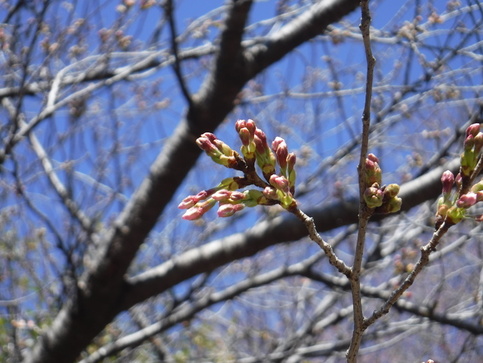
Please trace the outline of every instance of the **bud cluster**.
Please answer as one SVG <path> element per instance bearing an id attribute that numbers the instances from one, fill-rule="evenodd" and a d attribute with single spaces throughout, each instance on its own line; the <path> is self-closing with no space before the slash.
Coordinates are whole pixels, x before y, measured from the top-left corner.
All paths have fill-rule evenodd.
<path id="1" fill-rule="evenodd" d="M 468 209 L 477 203 L 483 201 L 483 180 L 471 186 L 472 180 L 472 176 L 481 158 L 481 152 L 483 145 L 483 134 L 480 130 L 480 123 L 474 123 L 467 128 L 464 144 L 464 151 L 461 155 L 460 164 L 460 172 L 455 176 L 451 171 L 447 170 L 443 173 L 441 178 L 442 186 L 442 196 L 438 201 L 438 206 L 436 214 L 436 229 L 444 222 L 451 225 L 459 223 L 466 215 Z M 481 221 L 483 216 L 476 219 Z M 452 190 L 456 186 L 455 191 Z"/>
<path id="2" fill-rule="evenodd" d="M 442 196 L 438 201 L 438 207 L 436 215 L 436 227 L 438 228 L 444 222 L 450 225 L 458 224 L 466 215 L 468 209 L 477 203 L 483 201 L 483 180 L 473 185 L 468 192 L 460 195 L 457 191 L 453 191 L 453 185 L 461 186 L 461 173 L 455 177 L 451 171 L 447 170 L 443 174 L 441 178 L 442 186 Z"/>
<path id="3" fill-rule="evenodd" d="M 373 154 L 368 154 L 365 163 L 365 169 L 364 180 L 366 187 L 363 196 L 365 202 L 368 207 L 374 210 L 375 213 L 380 213 L 385 214 L 394 213 L 400 210 L 402 203 L 401 198 L 397 196 L 400 188 L 398 184 L 390 184 L 386 186 L 381 186 L 382 180 L 382 171 L 380 167 L 378 158 Z"/>
<path id="4" fill-rule="evenodd" d="M 215 162 L 229 168 L 242 171 L 244 176 L 224 179 L 217 187 L 202 191 L 195 195 L 188 196 L 179 204 L 178 208 L 187 210 L 182 218 L 189 220 L 198 219 L 219 202 L 218 217 L 228 217 L 247 207 L 253 207 L 257 205 L 273 205 L 278 204 L 287 209 L 295 208 L 297 204 L 294 197 L 296 176 L 295 168 L 296 158 L 295 153 L 289 153 L 285 140 L 277 136 L 269 148 L 265 133 L 257 127 L 254 120 L 237 120 L 235 127 L 241 141 L 241 155 L 211 133 L 204 133 L 196 141 L 197 145 Z M 253 184 L 263 190 L 250 189 L 243 191 L 237 190 Z M 254 164 L 258 166 L 264 179 L 258 175 Z M 277 174 L 277 164 L 279 169 Z"/>

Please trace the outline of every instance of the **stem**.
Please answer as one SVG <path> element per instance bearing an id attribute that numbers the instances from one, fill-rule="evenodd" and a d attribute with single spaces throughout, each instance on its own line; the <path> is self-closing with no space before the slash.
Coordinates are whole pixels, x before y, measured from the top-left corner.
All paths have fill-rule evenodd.
<path id="1" fill-rule="evenodd" d="M 396 289 L 382 306 L 382 307 L 374 312 L 371 317 L 364 322 L 364 330 L 378 319 L 388 313 L 390 309 L 408 288 L 413 284 L 415 279 L 426 265 L 429 263 L 430 254 L 435 251 L 441 239 L 446 233 L 451 226 L 445 223 L 443 223 L 437 231 L 433 235 L 430 241 L 425 246 L 421 247 L 421 255 L 419 260 L 410 274 L 406 278 L 402 284 Z"/>
<path id="2" fill-rule="evenodd" d="M 341 260 L 337 257 L 333 250 L 331 245 L 323 240 L 323 239 L 318 233 L 313 219 L 297 208 L 295 208 L 290 210 L 294 215 L 304 223 L 308 231 L 310 237 L 312 241 L 316 242 L 326 254 L 331 264 L 338 269 L 339 272 L 350 278 L 351 274 L 351 269 Z"/>
<path id="3" fill-rule="evenodd" d="M 375 66 L 375 59 L 372 53 L 370 41 L 370 31 L 371 17 L 368 5 L 368 0 L 363 0 L 361 3 L 361 20 L 360 29 L 362 34 L 367 64 L 367 74 L 366 81 L 365 100 L 362 121 L 362 133 L 360 157 L 358 166 L 359 188 L 359 218 L 358 235 L 354 259 L 350 281 L 353 304 L 353 314 L 354 324 L 353 333 L 350 346 L 346 354 L 347 362 L 352 363 L 357 362 L 357 355 L 361 344 L 364 330 L 368 327 L 363 323 L 365 321 L 362 308 L 360 279 L 366 233 L 366 228 L 373 211 L 365 204 L 363 196 L 365 189 L 368 187 L 365 182 L 365 162 L 368 151 L 371 110 L 374 64 Z"/>

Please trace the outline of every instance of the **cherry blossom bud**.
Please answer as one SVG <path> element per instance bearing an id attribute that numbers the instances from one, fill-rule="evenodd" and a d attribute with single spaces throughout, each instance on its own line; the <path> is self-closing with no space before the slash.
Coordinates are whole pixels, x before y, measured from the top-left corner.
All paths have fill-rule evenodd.
<path id="1" fill-rule="evenodd" d="M 393 198 L 396 197 L 399 192 L 400 188 L 401 187 L 397 184 L 390 184 L 386 186 L 384 190 L 384 195 L 389 198 Z"/>
<path id="2" fill-rule="evenodd" d="M 232 192 L 228 190 L 224 189 L 218 191 L 211 196 L 215 201 L 220 202 L 226 202 L 230 199 Z"/>
<path id="3" fill-rule="evenodd" d="M 192 197 L 194 196 L 189 196 L 183 199 L 183 200 L 178 206 L 179 209 L 186 209 L 190 208 L 196 204 L 196 202 Z"/>
<path id="4" fill-rule="evenodd" d="M 252 119 L 248 119 L 245 124 L 245 126 L 249 131 L 252 136 L 253 137 L 255 133 L 256 129 L 256 124 Z"/>
<path id="5" fill-rule="evenodd" d="M 367 155 L 367 159 L 375 163 L 379 163 L 379 159 L 373 154 L 371 153 Z"/>
<path id="6" fill-rule="evenodd" d="M 467 136 L 464 142 L 464 148 L 465 152 L 468 151 L 472 151 L 470 150 L 474 147 L 475 141 L 475 136 L 474 136 L 470 134 L 470 135 Z"/>
<path id="7" fill-rule="evenodd" d="M 285 174 L 287 165 L 288 149 L 285 140 L 279 137 L 276 137 L 274 141 L 272 143 L 272 148 L 275 153 L 277 162 L 281 168 L 282 172 L 282 174 Z"/>
<path id="8" fill-rule="evenodd" d="M 481 152 L 483 145 L 483 132 L 482 134 L 481 132 L 477 134 L 474 139 L 474 145 L 475 153 L 478 154 Z"/>
<path id="9" fill-rule="evenodd" d="M 289 190 L 289 184 L 288 180 L 285 177 L 272 174 L 269 181 L 271 185 L 277 189 L 282 191 L 284 192 L 288 192 Z"/>
<path id="10" fill-rule="evenodd" d="M 374 208 L 378 207 L 382 205 L 384 195 L 383 191 L 376 186 L 376 184 L 373 184 L 373 186 L 366 189 L 363 195 L 364 200 L 369 208 Z"/>
<path id="11" fill-rule="evenodd" d="M 249 130 L 246 128 L 241 128 L 239 132 L 238 133 L 243 145 L 246 146 L 248 146 L 252 140 L 253 139 L 250 134 Z"/>
<path id="12" fill-rule="evenodd" d="M 265 197 L 270 200 L 278 200 L 278 197 L 275 189 L 267 186 L 262 192 Z"/>
<path id="13" fill-rule="evenodd" d="M 378 163 L 378 158 L 373 154 L 368 154 L 365 163 L 365 177 L 366 185 L 371 186 L 375 183 L 379 184 L 380 185 L 382 181 L 382 171 Z"/>
<path id="14" fill-rule="evenodd" d="M 197 145 L 210 156 L 214 154 L 218 155 L 220 152 L 216 146 L 213 143 L 210 137 L 206 136 L 209 135 L 214 135 L 209 133 L 205 133 L 199 137 L 196 141 Z"/>
<path id="15" fill-rule="evenodd" d="M 380 207 L 376 208 L 375 212 L 378 213 L 387 214 L 394 213 L 398 212 L 401 208 L 402 204 L 402 199 L 398 197 L 394 197 L 387 200 L 384 200 L 384 202 Z"/>
<path id="16" fill-rule="evenodd" d="M 246 128 L 248 130 L 252 137 L 253 137 L 254 133 L 255 133 L 256 125 L 254 121 L 250 119 L 246 120 L 238 120 L 235 124 L 235 128 L 238 134 L 242 128 Z"/>
<path id="17" fill-rule="evenodd" d="M 194 220 L 198 219 L 203 215 L 203 211 L 199 208 L 194 207 L 189 209 L 183 214 L 182 219 L 191 221 Z"/>
<path id="18" fill-rule="evenodd" d="M 257 150 L 258 153 L 263 154 L 268 150 L 268 147 L 266 135 L 261 129 L 257 128 L 256 128 L 254 136 L 254 138 Z"/>
<path id="19" fill-rule="evenodd" d="M 194 220 L 198 219 L 204 214 L 212 208 L 216 203 L 217 202 L 213 199 L 211 198 L 203 202 L 198 203 L 194 206 L 189 209 L 183 214 L 182 218 L 186 220 Z"/>
<path id="20" fill-rule="evenodd" d="M 246 121 L 244 120 L 237 120 L 235 124 L 235 130 L 236 130 L 238 134 L 243 127 L 244 129 L 246 125 Z"/>
<path id="21" fill-rule="evenodd" d="M 456 203 L 457 207 L 462 208 L 468 208 L 476 204 L 477 200 L 477 196 L 476 194 L 472 192 L 468 192 L 460 197 Z"/>
<path id="22" fill-rule="evenodd" d="M 239 202 L 245 199 L 246 198 L 246 194 L 242 192 L 236 191 L 232 191 L 230 197 L 229 196 L 229 201 L 234 203 Z"/>
<path id="23" fill-rule="evenodd" d="M 447 194 L 451 193 L 452 188 L 454 184 L 455 180 L 454 174 L 451 171 L 447 170 L 442 174 L 441 180 L 442 184 L 442 192 L 443 194 Z"/>
<path id="24" fill-rule="evenodd" d="M 229 217 L 233 215 L 237 212 L 245 208 L 245 204 L 222 204 L 219 208 L 217 212 L 218 216 L 224 218 Z"/>
<path id="25" fill-rule="evenodd" d="M 213 143 L 223 155 L 230 157 L 233 156 L 234 152 L 227 144 L 222 141 L 218 139 L 217 139 L 213 141 Z"/>
<path id="26" fill-rule="evenodd" d="M 472 135 L 474 138 L 479 133 L 480 129 L 480 124 L 478 123 L 474 123 L 468 127 L 466 131 L 466 134 L 467 136 Z"/>
<path id="27" fill-rule="evenodd" d="M 215 191 L 215 189 L 212 189 L 208 190 L 204 190 L 195 195 L 191 195 L 183 199 L 183 200 L 178 206 L 179 209 L 185 209 L 190 208 L 198 202 L 207 198 Z"/>

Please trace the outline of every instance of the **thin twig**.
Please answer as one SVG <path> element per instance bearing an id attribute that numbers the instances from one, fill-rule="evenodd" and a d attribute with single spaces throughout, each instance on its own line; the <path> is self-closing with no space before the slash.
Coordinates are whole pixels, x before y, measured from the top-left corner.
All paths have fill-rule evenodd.
<path id="1" fill-rule="evenodd" d="M 442 238 L 451 226 L 444 222 L 437 231 L 433 235 L 430 241 L 425 246 L 421 247 L 421 255 L 413 270 L 406 278 L 402 284 L 395 290 L 394 290 L 390 296 L 380 309 L 376 310 L 372 315 L 372 316 L 364 321 L 364 330 L 378 319 L 388 313 L 390 309 L 408 288 L 413 284 L 415 279 L 426 265 L 430 262 L 430 254 L 435 251 Z"/>
<path id="2" fill-rule="evenodd" d="M 318 233 L 313 219 L 300 210 L 297 208 L 290 211 L 304 223 L 309 233 L 309 237 L 320 246 L 327 256 L 331 264 L 338 269 L 339 272 L 350 278 L 351 274 L 351 269 L 341 260 L 337 257 L 333 250 L 331 245 L 323 240 L 323 239 Z"/>
<path id="3" fill-rule="evenodd" d="M 189 90 L 183 77 L 179 55 L 178 44 L 176 37 L 177 34 L 175 21 L 174 16 L 174 9 L 172 0 L 166 0 L 165 4 L 165 8 L 166 16 L 168 20 L 170 31 L 171 48 L 174 59 L 173 68 L 181 90 L 189 106 L 191 106 L 193 102 L 192 101 L 191 94 Z"/>
<path id="4" fill-rule="evenodd" d="M 368 0 L 361 1 L 361 10 L 362 14 L 360 28 L 362 34 L 367 63 L 365 99 L 364 108 L 362 118 L 362 132 L 360 158 L 358 167 L 359 189 L 360 202 L 359 207 L 359 224 L 357 241 L 352 272 L 350 279 L 353 307 L 354 328 L 350 346 L 346 356 L 348 362 L 356 362 L 358 353 L 362 340 L 363 333 L 365 329 L 363 312 L 362 307 L 360 278 L 366 233 L 366 228 L 373 211 L 364 202 L 363 195 L 367 186 L 365 180 L 365 162 L 368 151 L 371 111 L 372 90 L 375 59 L 372 53 L 370 41 L 370 31 L 371 17 L 368 5 Z"/>

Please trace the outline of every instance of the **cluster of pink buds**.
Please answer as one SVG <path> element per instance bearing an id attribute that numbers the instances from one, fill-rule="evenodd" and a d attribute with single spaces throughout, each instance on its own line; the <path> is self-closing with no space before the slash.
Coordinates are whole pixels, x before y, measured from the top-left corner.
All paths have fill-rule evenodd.
<path id="1" fill-rule="evenodd" d="M 229 168 L 242 171 L 244 176 L 224 179 L 217 187 L 202 191 L 195 195 L 188 196 L 179 204 L 178 208 L 187 210 L 182 218 L 189 220 L 198 219 L 219 202 L 218 217 L 228 217 L 247 207 L 253 207 L 257 205 L 273 205 L 278 204 L 288 210 L 297 206 L 294 196 L 296 176 L 295 167 L 296 157 L 294 153 L 289 153 L 286 142 L 278 136 L 272 143 L 272 148 L 268 147 L 267 138 L 264 132 L 258 128 L 253 120 L 238 120 L 234 126 L 241 140 L 241 155 L 211 133 L 204 133 L 196 141 L 197 145 L 215 162 Z M 253 189 L 237 191 L 253 184 L 261 190 Z M 258 175 L 256 166 L 258 166 L 263 178 Z"/>
<path id="2" fill-rule="evenodd" d="M 402 203 L 401 198 L 397 196 L 400 188 L 398 184 L 390 184 L 386 186 L 381 186 L 382 180 L 382 171 L 380 167 L 378 158 L 373 154 L 368 154 L 365 163 L 365 171 L 364 180 L 366 187 L 363 197 L 366 204 L 369 208 L 374 209 L 374 213 L 384 213 L 382 214 L 394 213 L 400 210 Z"/>
<path id="3" fill-rule="evenodd" d="M 436 215 L 436 229 L 444 222 L 451 225 L 459 223 L 462 219 L 466 217 L 468 209 L 477 203 L 483 201 L 483 180 L 471 186 L 474 177 L 473 175 L 481 158 L 481 153 L 483 145 L 483 134 L 480 130 L 480 123 L 474 123 L 467 128 L 464 144 L 464 151 L 461 155 L 460 162 L 460 172 L 455 176 L 452 172 L 448 170 L 444 172 L 441 178 L 442 186 L 442 196 L 438 201 L 438 207 Z M 476 219 L 483 220 L 483 216 Z M 456 190 L 453 190 L 454 185 Z"/>

